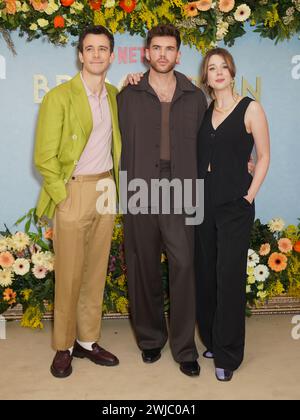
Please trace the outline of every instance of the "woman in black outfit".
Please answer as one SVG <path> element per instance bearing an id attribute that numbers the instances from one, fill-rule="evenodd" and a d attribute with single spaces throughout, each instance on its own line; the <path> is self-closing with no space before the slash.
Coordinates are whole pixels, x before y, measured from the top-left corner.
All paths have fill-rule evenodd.
<path id="1" fill-rule="evenodd" d="M 217 48 L 208 52 L 202 63 L 201 77 L 203 85 L 213 100 L 205 115 L 198 139 L 198 152 L 199 178 L 204 179 L 205 190 L 204 215 L 204 222 L 196 228 L 197 313 L 197 318 L 200 335 L 207 349 L 203 356 L 214 359 L 217 379 L 221 381 L 229 381 L 243 360 L 245 335 L 246 277 L 248 248 L 255 214 L 254 199 L 266 175 L 269 164 L 269 134 L 267 121 L 261 105 L 248 97 L 241 97 L 234 93 L 233 87 L 236 70 L 232 55 L 226 50 Z M 248 173 L 248 163 L 254 144 L 256 148 L 257 160 L 254 178 Z"/>

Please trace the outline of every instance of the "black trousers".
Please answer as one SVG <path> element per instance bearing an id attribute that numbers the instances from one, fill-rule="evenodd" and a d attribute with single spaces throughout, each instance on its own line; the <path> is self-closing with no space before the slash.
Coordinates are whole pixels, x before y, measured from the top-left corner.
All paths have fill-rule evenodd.
<path id="1" fill-rule="evenodd" d="M 131 319 L 139 347 L 143 350 L 155 348 L 163 348 L 168 338 L 168 334 L 164 310 L 164 301 L 161 271 L 161 252 L 164 247 L 168 258 L 169 268 L 169 286 L 170 308 L 169 340 L 172 353 L 175 361 L 180 362 L 197 360 L 198 355 L 194 339 L 195 335 L 196 317 L 194 255 L 194 226 L 185 226 L 185 214 L 168 214 L 164 215 L 140 214 L 136 215 L 126 214 L 124 220 L 125 253 L 127 268 Z M 163 177 L 169 178 L 167 169 Z"/>
<path id="2" fill-rule="evenodd" d="M 232 370 L 236 370 L 242 362 L 244 354 L 245 330 L 246 286 L 247 257 L 250 239 L 250 235 L 254 220 L 255 212 L 255 206 L 242 197 L 232 202 L 217 206 L 214 203 L 214 193 L 211 183 L 212 175 L 208 173 L 205 180 L 204 222 L 196 228 L 195 242 L 196 282 L 197 304 L 196 302 L 197 321 L 201 338 L 206 347 L 214 353 L 216 367 Z"/>

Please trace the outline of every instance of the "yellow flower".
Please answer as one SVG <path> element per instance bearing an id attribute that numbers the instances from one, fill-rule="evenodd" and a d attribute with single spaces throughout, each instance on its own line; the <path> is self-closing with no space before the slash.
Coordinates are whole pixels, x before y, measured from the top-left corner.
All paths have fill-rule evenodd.
<path id="1" fill-rule="evenodd" d="M 264 26 L 271 28 L 273 28 L 276 24 L 276 23 L 280 21 L 279 15 L 277 10 L 278 4 L 277 3 L 272 5 L 272 11 L 268 11 L 266 15 L 266 18 L 264 22 Z"/>
<path id="2" fill-rule="evenodd" d="M 253 275 L 249 275 L 247 280 L 248 284 L 255 284 L 255 280 L 256 282 L 255 277 L 254 275 Z"/>
<path id="3" fill-rule="evenodd" d="M 21 326 L 36 329 L 38 328 L 43 329 L 43 324 L 41 321 L 42 317 L 42 313 L 38 307 L 30 306 L 29 306 L 24 313 L 21 322 Z"/>
<path id="4" fill-rule="evenodd" d="M 260 291 L 257 293 L 257 297 L 263 300 L 268 296 L 268 293 L 265 291 Z"/>
<path id="5" fill-rule="evenodd" d="M 117 312 L 121 313 L 122 314 L 128 313 L 128 300 L 124 297 L 120 297 L 116 302 L 116 306 Z"/>
<path id="6" fill-rule="evenodd" d="M 49 2 L 47 8 L 46 7 L 45 12 L 47 15 L 51 15 L 59 9 L 58 3 L 57 5 L 54 0 L 49 0 Z"/>
<path id="7" fill-rule="evenodd" d="M 22 4 L 21 10 L 24 14 L 25 13 L 29 11 L 30 9 L 29 5 L 25 2 Z"/>
<path id="8" fill-rule="evenodd" d="M 37 24 L 33 23 L 29 26 L 29 28 L 30 30 L 35 31 L 39 28 L 38 27 Z"/>
<path id="9" fill-rule="evenodd" d="M 32 292 L 32 289 L 25 289 L 21 291 L 21 293 L 23 296 L 24 301 L 28 301 L 30 296 Z"/>
<path id="10" fill-rule="evenodd" d="M 49 21 L 46 19 L 41 18 L 37 20 L 38 25 L 42 28 L 46 27 L 47 25 L 48 27 Z"/>

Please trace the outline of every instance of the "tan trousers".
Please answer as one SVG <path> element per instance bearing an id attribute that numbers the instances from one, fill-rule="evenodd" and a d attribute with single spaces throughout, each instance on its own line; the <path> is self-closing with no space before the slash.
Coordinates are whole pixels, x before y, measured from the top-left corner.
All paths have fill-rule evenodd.
<path id="1" fill-rule="evenodd" d="M 53 346 L 55 350 L 65 350 L 73 346 L 76 337 L 81 341 L 91 342 L 99 340 L 102 314 L 102 303 L 113 229 L 114 223 L 114 214 L 99 214 L 96 209 L 96 202 L 100 194 L 96 189 L 97 181 L 102 178 L 112 178 L 109 172 L 101 175 L 73 176 L 67 185 L 67 198 L 57 206 L 54 217 L 54 235 L 53 240 L 55 255 L 55 297 Z"/>

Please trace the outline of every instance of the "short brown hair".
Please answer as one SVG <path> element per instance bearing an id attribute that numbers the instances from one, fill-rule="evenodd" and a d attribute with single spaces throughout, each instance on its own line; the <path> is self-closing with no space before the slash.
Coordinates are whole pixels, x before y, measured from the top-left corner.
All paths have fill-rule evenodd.
<path id="1" fill-rule="evenodd" d="M 221 48 L 215 48 L 208 51 L 203 59 L 201 64 L 200 77 L 200 81 L 201 85 L 212 98 L 213 89 L 209 86 L 207 85 L 208 75 L 208 65 L 209 61 L 212 56 L 217 55 L 222 56 L 228 66 L 228 69 L 233 79 L 235 77 L 236 73 L 236 68 L 235 63 L 233 57 L 229 52 L 228 50 Z"/>
<path id="2" fill-rule="evenodd" d="M 101 25 L 96 25 L 98 26 L 90 26 L 84 29 L 80 35 L 78 45 L 78 49 L 82 54 L 83 50 L 83 42 L 86 36 L 90 34 L 99 35 L 104 35 L 108 38 L 110 45 L 110 52 L 112 53 L 114 49 L 114 37 L 113 35 L 108 29 Z"/>
<path id="3" fill-rule="evenodd" d="M 173 37 L 176 39 L 177 49 L 179 50 L 181 43 L 181 39 L 179 30 L 173 25 L 171 24 L 162 24 L 154 27 L 148 32 L 146 42 L 146 48 L 149 48 L 152 40 L 154 37 L 158 37 L 169 36 Z"/>

